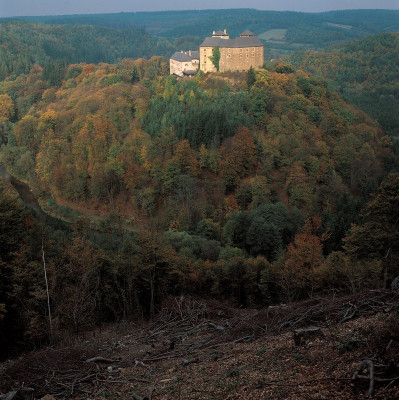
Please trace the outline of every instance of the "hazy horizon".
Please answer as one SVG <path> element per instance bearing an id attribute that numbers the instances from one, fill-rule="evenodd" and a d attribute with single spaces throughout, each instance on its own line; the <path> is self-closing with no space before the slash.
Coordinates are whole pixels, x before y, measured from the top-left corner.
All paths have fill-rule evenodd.
<path id="1" fill-rule="evenodd" d="M 245 3 L 240 0 L 203 0 L 199 9 L 197 1 L 172 0 L 162 2 L 154 0 L 148 0 L 144 3 L 130 0 L 116 0 L 112 2 L 108 0 L 65 0 L 60 3 L 53 0 L 37 0 L 33 2 L 30 0 L 0 0 L 0 17 L 34 16 L 113 13 L 127 12 L 193 10 L 220 9 L 249 8 L 261 10 L 286 11 L 315 12 L 355 9 L 382 9 L 399 10 L 399 0 L 340 0 L 319 2 L 319 0 L 309 0 L 304 4 L 295 0 L 280 0 L 277 5 L 275 1 L 265 0 L 247 0 Z"/>

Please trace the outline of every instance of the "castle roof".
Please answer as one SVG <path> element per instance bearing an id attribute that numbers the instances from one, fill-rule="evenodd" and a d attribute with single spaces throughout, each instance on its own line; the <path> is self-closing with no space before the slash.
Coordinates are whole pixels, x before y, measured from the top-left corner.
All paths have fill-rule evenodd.
<path id="1" fill-rule="evenodd" d="M 172 55 L 171 59 L 172 59 L 179 62 L 187 62 L 191 61 L 195 59 L 199 59 L 199 51 L 191 51 L 191 55 L 190 56 L 190 52 L 176 52 Z"/>
<path id="2" fill-rule="evenodd" d="M 247 30 L 246 30 L 240 34 L 241 38 L 243 36 L 254 36 L 254 35 L 251 31 Z"/>
<path id="3" fill-rule="evenodd" d="M 183 71 L 183 75 L 190 76 L 196 75 L 197 71 L 198 70 L 185 70 L 187 71 Z"/>
<path id="4" fill-rule="evenodd" d="M 200 56 L 199 51 L 191 51 L 191 58 L 194 59 L 198 59 L 199 61 Z"/>
<path id="5" fill-rule="evenodd" d="M 214 37 L 215 35 L 219 36 L 224 35 L 222 36 L 227 36 L 227 33 L 221 30 L 219 30 L 213 33 Z"/>
<path id="6" fill-rule="evenodd" d="M 199 47 L 212 47 L 233 48 L 256 47 L 264 46 L 260 40 L 257 36 L 245 36 L 243 37 L 241 36 L 234 39 L 226 39 L 215 37 L 207 37 Z"/>

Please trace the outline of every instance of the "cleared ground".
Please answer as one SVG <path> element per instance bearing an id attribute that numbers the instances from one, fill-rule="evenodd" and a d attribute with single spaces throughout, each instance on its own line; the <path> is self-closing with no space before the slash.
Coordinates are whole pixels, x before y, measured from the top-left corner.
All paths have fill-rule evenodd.
<path id="1" fill-rule="evenodd" d="M 287 29 L 273 29 L 266 31 L 259 35 L 258 36 L 260 39 L 265 40 L 284 40 L 285 36 L 287 32 Z"/>
<path id="2" fill-rule="evenodd" d="M 353 376 L 364 359 L 373 365 L 373 398 L 378 400 L 399 399 L 399 293 L 384 290 L 364 292 L 351 296 L 312 299 L 301 303 L 258 310 L 235 309 L 223 303 L 186 297 L 170 298 L 154 321 L 143 323 L 124 323 L 111 326 L 75 343 L 41 350 L 0 366 L 0 391 L 5 392 L 22 384 L 35 388 L 36 399 L 48 394 L 64 399 L 127 399 L 178 400 L 303 399 L 334 400 L 367 399 L 370 388 L 370 373 L 361 370 L 355 380 Z M 294 342 L 293 330 L 312 326 L 319 326 L 318 335 L 304 336 L 299 344 Z"/>

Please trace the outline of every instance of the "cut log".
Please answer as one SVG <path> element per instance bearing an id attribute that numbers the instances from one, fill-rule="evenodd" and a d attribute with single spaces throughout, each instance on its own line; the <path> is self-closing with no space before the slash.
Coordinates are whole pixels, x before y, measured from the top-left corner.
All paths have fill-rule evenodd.
<path id="1" fill-rule="evenodd" d="M 293 335 L 295 345 L 299 346 L 305 344 L 308 339 L 315 337 L 324 337 L 321 328 L 317 327 L 309 327 L 311 328 L 299 329 L 294 330 Z"/>

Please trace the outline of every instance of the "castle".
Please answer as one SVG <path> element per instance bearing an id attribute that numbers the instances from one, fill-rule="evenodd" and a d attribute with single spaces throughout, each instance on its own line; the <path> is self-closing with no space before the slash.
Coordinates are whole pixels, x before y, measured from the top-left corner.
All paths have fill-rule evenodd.
<path id="1" fill-rule="evenodd" d="M 219 72 L 232 71 L 248 71 L 251 67 L 258 68 L 262 66 L 264 62 L 264 46 L 257 36 L 247 30 L 235 39 L 231 39 L 225 30 L 223 31 L 214 31 L 212 37 L 207 37 L 200 46 L 199 52 L 195 51 L 175 53 L 170 60 L 170 73 L 180 76 L 191 75 L 199 67 L 204 72 L 216 72 L 217 70 L 213 62 L 215 49 L 219 49 L 220 56 L 219 63 Z"/>
<path id="2" fill-rule="evenodd" d="M 199 65 L 199 51 L 191 51 L 186 52 L 180 51 L 182 52 L 175 52 L 170 59 L 170 73 L 181 77 L 186 76 L 190 76 L 195 75 L 198 69 Z"/>

